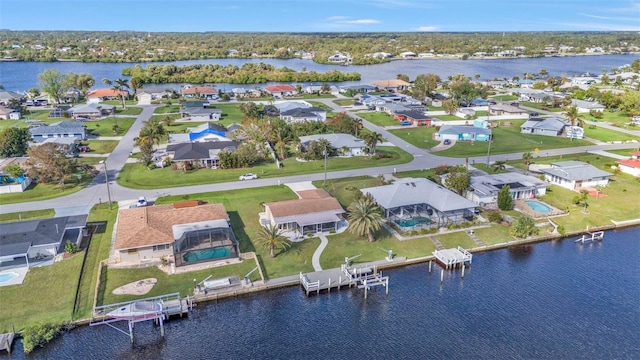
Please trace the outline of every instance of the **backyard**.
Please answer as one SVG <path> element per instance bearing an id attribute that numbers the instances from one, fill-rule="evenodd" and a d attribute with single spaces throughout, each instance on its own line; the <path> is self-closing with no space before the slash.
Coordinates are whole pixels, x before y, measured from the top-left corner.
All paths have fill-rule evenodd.
<path id="1" fill-rule="evenodd" d="M 412 127 L 404 129 L 399 129 L 387 130 L 392 134 L 404 140 L 417 147 L 425 149 L 431 148 L 439 143 L 439 141 L 433 139 L 433 135 L 436 131 L 436 127 Z"/>

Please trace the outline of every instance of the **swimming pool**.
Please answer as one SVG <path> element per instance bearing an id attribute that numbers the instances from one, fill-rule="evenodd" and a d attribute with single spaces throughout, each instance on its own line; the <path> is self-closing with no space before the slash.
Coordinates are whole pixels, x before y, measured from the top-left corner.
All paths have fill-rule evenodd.
<path id="1" fill-rule="evenodd" d="M 553 209 L 546 205 L 542 203 L 535 201 L 525 201 L 525 204 L 535 211 L 535 212 L 544 213 L 549 213 L 553 211 Z"/>
<path id="2" fill-rule="evenodd" d="M 4 273 L 0 273 L 0 284 L 8 282 L 18 277 L 19 275 L 18 273 L 12 272 L 8 272 Z"/>
<path id="3" fill-rule="evenodd" d="M 429 224 L 433 222 L 428 218 L 422 217 L 415 217 L 410 219 L 402 220 L 397 221 L 397 224 L 401 227 L 411 227 L 422 224 Z"/>
<path id="4" fill-rule="evenodd" d="M 211 248 L 207 249 L 188 251 L 183 257 L 184 262 L 194 262 L 214 259 L 226 257 L 231 255 L 231 251 L 227 248 Z"/>

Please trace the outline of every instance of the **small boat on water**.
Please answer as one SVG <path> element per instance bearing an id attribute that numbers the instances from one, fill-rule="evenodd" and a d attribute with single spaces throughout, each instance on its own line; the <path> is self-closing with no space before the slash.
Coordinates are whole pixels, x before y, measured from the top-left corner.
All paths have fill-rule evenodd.
<path id="1" fill-rule="evenodd" d="M 126 320 L 141 320 L 155 317 L 162 313 L 162 302 L 146 301 L 137 301 L 121 307 L 106 314 L 115 318 L 120 318 Z"/>

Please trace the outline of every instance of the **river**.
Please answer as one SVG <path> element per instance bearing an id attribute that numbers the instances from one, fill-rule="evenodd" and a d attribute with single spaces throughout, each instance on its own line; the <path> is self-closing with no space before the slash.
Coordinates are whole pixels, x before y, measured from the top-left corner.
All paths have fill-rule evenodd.
<path id="1" fill-rule="evenodd" d="M 279 59 L 219 59 L 178 61 L 173 63 L 178 66 L 199 63 L 226 65 L 230 64 L 239 66 L 248 62 L 263 62 L 279 67 L 286 67 L 299 71 L 304 67 L 310 71 L 324 72 L 335 70 L 361 73 L 361 83 L 370 83 L 376 80 L 395 79 L 398 74 L 407 74 L 412 80 L 420 73 L 434 73 L 445 79 L 450 75 L 463 74 L 473 78 L 477 73 L 484 79 L 522 77 L 524 73 L 537 73 L 544 68 L 553 76 L 582 74 L 588 72 L 600 75 L 603 69 L 608 70 L 632 63 L 636 59 L 640 57 L 636 54 L 626 54 L 624 55 L 605 55 L 535 58 L 509 59 L 489 59 L 449 60 L 435 59 L 397 60 L 382 64 L 342 66 L 317 64 L 310 60 L 296 59 L 285 60 Z M 111 79 L 122 78 L 121 69 L 134 66 L 138 63 L 120 63 L 42 62 L 0 62 L 0 82 L 7 90 L 25 92 L 32 87 L 37 87 L 37 75 L 49 68 L 57 69 L 61 72 L 90 73 L 96 81 L 96 87 L 102 87 L 101 79 L 106 78 Z M 243 85 L 220 84 L 220 87 L 225 90 Z M 139 63 L 144 66 L 152 63 Z M 349 84 L 357 82 L 346 82 L 342 84 Z"/>
<path id="2" fill-rule="evenodd" d="M 606 232 L 604 241 L 593 244 L 578 244 L 569 239 L 539 243 L 522 250 L 505 249 L 474 255 L 473 264 L 461 280 L 460 271 L 446 273 L 444 281 L 441 285 L 438 270 L 430 274 L 426 264 L 390 270 L 390 292 L 387 298 L 382 289 L 374 292 L 365 301 L 361 290 L 349 289 L 307 298 L 299 287 L 291 287 L 197 306 L 188 318 L 167 321 L 165 339 L 152 324 L 138 324 L 135 329 L 136 345 L 130 345 L 128 337 L 106 326 L 83 327 L 65 334 L 26 358 L 44 359 L 373 359 L 426 358 L 519 359 L 640 359 L 640 265 L 640 228 Z M 12 358 L 23 359 L 21 344 L 16 343 Z"/>

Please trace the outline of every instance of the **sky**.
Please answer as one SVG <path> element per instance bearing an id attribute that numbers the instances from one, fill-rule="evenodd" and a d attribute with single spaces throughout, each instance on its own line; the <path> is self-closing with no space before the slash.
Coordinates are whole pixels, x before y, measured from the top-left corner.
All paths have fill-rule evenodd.
<path id="1" fill-rule="evenodd" d="M 158 32 L 204 32 L 208 31 L 231 32 L 471 32 L 494 31 L 640 31 L 640 0 L 0 0 L 0 28 L 14 30 L 76 30 L 109 31 L 128 30 Z"/>

